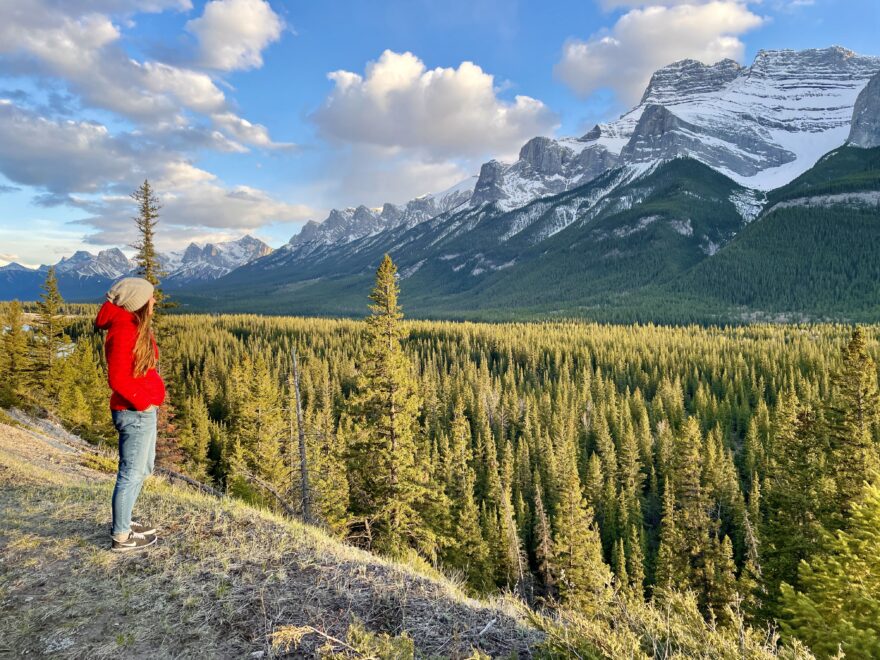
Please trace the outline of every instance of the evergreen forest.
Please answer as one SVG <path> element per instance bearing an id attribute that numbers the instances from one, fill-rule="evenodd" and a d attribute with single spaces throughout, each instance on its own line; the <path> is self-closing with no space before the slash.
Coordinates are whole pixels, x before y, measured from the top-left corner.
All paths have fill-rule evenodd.
<path id="1" fill-rule="evenodd" d="M 729 641 L 736 657 L 750 657 L 750 645 L 795 657 L 807 647 L 818 657 L 880 658 L 880 409 L 878 369 L 880 326 L 814 325 L 687 326 L 613 325 L 571 321 L 500 324 L 407 320 L 399 303 L 396 267 L 386 255 L 376 274 L 365 320 L 160 313 L 156 328 L 169 398 L 160 415 L 159 463 L 238 498 L 311 522 L 359 547 L 454 577 L 475 597 L 507 591 L 540 616 L 568 622 L 566 635 L 551 635 L 548 643 L 559 656 L 574 653 L 578 634 L 592 635 L 592 622 L 609 611 L 640 612 L 669 626 L 669 612 Z M 2 304 L 0 406 L 38 409 L 92 442 L 113 447 L 117 438 L 108 413 L 101 335 L 92 328 L 96 306 L 64 304 L 50 271 L 40 303 Z"/>

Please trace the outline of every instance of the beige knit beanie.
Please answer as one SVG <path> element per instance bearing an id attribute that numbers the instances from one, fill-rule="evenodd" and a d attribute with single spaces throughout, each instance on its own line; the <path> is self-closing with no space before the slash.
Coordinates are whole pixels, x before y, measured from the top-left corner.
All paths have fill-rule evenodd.
<path id="1" fill-rule="evenodd" d="M 154 287 L 150 282 L 145 279 L 133 277 L 121 279 L 111 287 L 106 296 L 108 301 L 125 309 L 130 312 L 134 312 L 146 305 L 154 293 Z"/>

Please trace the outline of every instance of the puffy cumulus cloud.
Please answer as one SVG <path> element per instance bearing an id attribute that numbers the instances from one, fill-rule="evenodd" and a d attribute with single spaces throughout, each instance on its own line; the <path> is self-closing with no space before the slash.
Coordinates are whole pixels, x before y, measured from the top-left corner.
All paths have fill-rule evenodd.
<path id="1" fill-rule="evenodd" d="M 326 181 L 323 191 L 319 191 L 327 206 L 352 206 L 362 204 L 372 207 L 381 206 L 384 202 L 403 203 L 423 194 L 441 191 L 458 183 L 472 174 L 471 169 L 480 167 L 478 163 L 462 163 L 449 160 L 429 160 L 407 150 L 385 148 L 368 145 L 356 145 L 335 155 L 327 167 L 334 175 Z"/>
<path id="2" fill-rule="evenodd" d="M 315 216 L 312 208 L 279 200 L 262 190 L 248 186 L 226 186 L 213 174 L 197 167 L 176 152 L 140 133 L 111 134 L 105 126 L 93 122 L 50 119 L 16 106 L 10 100 L 0 100 L 0 173 L 9 182 L 30 186 L 45 192 L 34 196 L 36 206 L 49 207 L 64 205 L 83 211 L 87 216 L 78 222 L 95 230 L 87 239 L 90 243 L 125 245 L 131 241 L 133 206 L 128 194 L 146 177 L 152 181 L 162 201 L 163 240 L 170 240 L 209 228 L 240 234 L 274 222 L 293 222 Z M 185 139 L 211 139 L 209 132 L 194 138 L 187 133 Z"/>
<path id="3" fill-rule="evenodd" d="M 205 114 L 220 111 L 226 107 L 226 97 L 209 76 L 203 73 L 179 68 L 156 62 L 147 62 L 141 65 L 133 62 L 133 66 L 141 70 L 144 87 L 155 94 L 168 94 L 178 100 L 180 104 L 197 112 Z"/>
<path id="4" fill-rule="evenodd" d="M 226 71 L 257 68 L 263 66 L 262 51 L 270 44 L 279 39 L 285 25 L 266 0 L 212 0 L 205 5 L 202 16 L 187 23 L 186 28 L 198 38 L 200 50 L 200 63 L 210 68 Z"/>
<path id="5" fill-rule="evenodd" d="M 305 205 L 287 203 L 273 198 L 263 190 L 244 185 L 225 187 L 214 175 L 182 161 L 168 163 L 166 168 L 153 183 L 159 195 L 162 206 L 160 213 L 161 231 L 157 233 L 157 245 L 162 250 L 176 249 L 192 240 L 222 240 L 235 238 L 274 222 L 284 223 L 301 221 L 315 216 L 315 210 Z M 75 222 L 93 230 L 83 238 L 88 243 L 98 245 L 123 245 L 131 243 L 135 236 L 131 217 L 135 210 L 130 199 L 121 195 L 108 195 L 79 204 L 89 215 Z"/>
<path id="6" fill-rule="evenodd" d="M 324 135 L 342 142 L 419 150 L 435 158 L 515 153 L 524 141 L 531 137 L 551 131 L 557 126 L 557 118 L 541 101 L 525 96 L 516 96 L 512 103 L 497 97 L 493 76 L 471 62 L 463 62 L 456 68 L 436 68 L 429 71 L 420 59 L 411 53 L 397 53 L 386 49 L 377 61 L 368 63 L 364 76 L 348 71 L 338 71 L 328 74 L 335 86 L 322 106 L 311 117 Z"/>
<path id="7" fill-rule="evenodd" d="M 562 57 L 555 67 L 555 75 L 578 94 L 586 96 L 601 88 L 612 88 L 624 102 L 637 103 L 655 70 L 676 60 L 690 58 L 710 63 L 726 58 L 741 60 L 745 46 L 738 36 L 762 24 L 763 18 L 753 13 L 742 3 L 730 1 L 715 1 L 703 4 L 695 3 L 670 6 L 652 6 L 632 10 L 623 15 L 609 31 L 597 34 L 587 40 L 572 39 L 564 43 Z"/>
<path id="8" fill-rule="evenodd" d="M 138 163 L 150 160 L 137 158 L 138 152 L 127 140 L 112 136 L 105 126 L 87 121 L 55 121 L 18 107 L 8 100 L 0 100 L 0 171 L 9 180 L 15 183 L 42 188 L 57 194 L 65 194 L 71 191 L 96 191 L 106 185 L 121 181 L 139 170 Z"/>
<path id="9" fill-rule="evenodd" d="M 152 127 L 168 125 L 186 126 L 190 123 L 185 110 L 211 118 L 214 114 L 225 119 L 216 126 L 217 131 L 227 131 L 225 146 L 238 145 L 233 150 L 243 150 L 242 143 L 263 148 L 290 148 L 290 144 L 273 142 L 266 128 L 235 116 L 224 93 L 211 76 L 203 71 L 152 61 L 140 62 L 129 57 L 120 43 L 121 33 L 108 14 L 98 13 L 96 9 L 119 12 L 160 11 L 166 8 L 189 9 L 189 1 L 154 0 L 146 3 L 118 0 L 98 0 L 94 3 L 80 2 L 62 3 L 58 0 L 29 0 L 28 4 L 0 2 L 0 72 L 40 76 L 63 81 L 84 105 L 109 110 L 136 122 Z"/>

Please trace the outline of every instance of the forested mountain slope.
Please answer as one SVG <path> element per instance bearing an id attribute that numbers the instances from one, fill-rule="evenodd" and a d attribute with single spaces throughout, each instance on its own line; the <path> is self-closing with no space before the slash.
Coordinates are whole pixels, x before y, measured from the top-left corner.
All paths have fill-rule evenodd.
<path id="1" fill-rule="evenodd" d="M 770 193 L 763 213 L 715 256 L 702 262 L 669 290 L 740 309 L 745 318 L 756 315 L 779 314 L 784 318 L 827 318 L 865 320 L 880 318 L 880 148 L 866 149 L 843 147 L 827 155 L 813 168 L 786 186 Z"/>

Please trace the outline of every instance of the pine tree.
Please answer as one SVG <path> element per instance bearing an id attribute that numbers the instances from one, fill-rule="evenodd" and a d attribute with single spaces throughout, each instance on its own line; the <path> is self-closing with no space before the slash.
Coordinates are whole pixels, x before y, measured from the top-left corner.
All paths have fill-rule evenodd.
<path id="1" fill-rule="evenodd" d="M 426 497 L 427 471 L 416 461 L 419 455 L 417 418 L 419 403 L 409 364 L 401 345 L 403 334 L 395 266 L 387 253 L 377 271 L 376 283 L 371 295 L 370 315 L 367 320 L 367 345 L 358 376 L 357 393 L 350 403 L 357 428 L 349 449 L 352 514 L 363 522 L 362 537 L 368 546 L 393 555 L 403 554 L 407 548 L 416 547 L 429 555 L 433 553 L 434 535 L 426 529 L 419 505 Z"/>
<path id="2" fill-rule="evenodd" d="M 594 612 L 607 599 L 612 579 L 610 570 L 603 560 L 600 536 L 594 524 L 592 510 L 587 504 L 583 496 L 576 466 L 573 461 L 567 461 L 560 499 L 556 513 L 554 543 L 556 554 L 553 573 L 556 577 L 561 602 L 568 607 Z"/>
<path id="3" fill-rule="evenodd" d="M 627 564 L 624 543 L 622 539 L 616 539 L 612 555 L 612 569 L 614 576 L 615 585 L 617 589 L 626 593 L 630 592 L 630 583 L 627 571 Z"/>
<path id="4" fill-rule="evenodd" d="M 48 269 L 40 300 L 37 305 L 38 310 L 35 328 L 36 347 L 33 368 L 36 376 L 35 380 L 40 386 L 42 392 L 53 405 L 57 401 L 59 374 L 56 368 L 62 347 L 68 340 L 64 333 L 65 322 L 61 310 L 63 300 L 59 291 L 54 265 Z"/>
<path id="5" fill-rule="evenodd" d="M 675 505 L 675 496 L 668 478 L 664 485 L 664 490 L 661 523 L 660 541 L 656 563 L 655 578 L 655 583 L 658 588 L 664 589 L 681 588 L 688 585 L 689 568 L 687 554 L 687 544 L 677 523 Z"/>
<path id="6" fill-rule="evenodd" d="M 310 446 L 310 461 L 314 469 L 312 470 L 315 508 L 320 521 L 333 533 L 340 536 L 346 531 L 348 524 L 349 488 L 345 466 L 345 429 L 350 427 L 350 419 L 340 420 L 339 429 L 334 425 L 332 395 L 328 376 L 321 389 L 318 408 L 313 413 L 312 426 L 315 430 L 315 440 Z"/>
<path id="7" fill-rule="evenodd" d="M 825 452 L 815 413 L 809 408 L 801 406 L 794 394 L 790 393 L 783 397 L 777 408 L 773 441 L 775 450 L 773 459 L 768 470 L 765 493 L 766 513 L 761 530 L 764 559 L 763 566 L 765 583 L 771 608 L 778 597 L 779 584 L 784 581 L 798 588 L 797 566 L 800 562 L 810 557 L 818 546 L 827 505 L 835 489 L 825 464 Z"/>
<path id="8" fill-rule="evenodd" d="M 836 657 L 839 644 L 847 659 L 867 660 L 880 657 L 880 512 L 880 488 L 874 474 L 874 482 L 863 490 L 858 500 L 851 503 L 848 529 L 839 531 L 834 537 L 827 533 L 823 534 L 826 551 L 800 563 L 798 571 L 800 587 L 796 589 L 785 583 L 782 587 L 783 630 L 803 641 L 820 657 Z"/>
<path id="9" fill-rule="evenodd" d="M 708 586 L 706 598 L 713 619 L 722 623 L 730 623 L 729 608 L 732 608 L 737 598 L 737 585 L 735 575 L 736 568 L 733 557 L 733 548 L 731 540 L 727 535 L 720 541 L 713 539 L 710 545 L 710 554 L 708 559 L 704 564 L 707 571 L 706 582 Z"/>
<path id="10" fill-rule="evenodd" d="M 626 559 L 627 571 L 629 578 L 631 592 L 641 600 L 644 599 L 645 568 L 644 564 L 645 560 L 645 556 L 642 543 L 641 524 L 641 517 L 639 517 L 636 522 L 630 525 L 629 534 L 626 543 Z"/>
<path id="11" fill-rule="evenodd" d="M 2 351 L 0 351 L 0 371 L 5 375 L 0 381 L 0 403 L 7 405 L 16 405 L 20 403 L 22 398 L 29 395 L 30 378 L 32 371 L 28 334 L 24 327 L 24 321 L 21 304 L 16 300 L 6 305 L 6 313 L 2 323 L 5 327 L 2 337 Z"/>
<path id="12" fill-rule="evenodd" d="M 448 552 L 446 561 L 451 567 L 461 570 L 466 578 L 468 585 L 478 593 L 486 593 L 492 585 L 491 575 L 492 571 L 489 565 L 489 549 L 481 531 L 479 511 L 474 500 L 473 493 L 475 477 L 472 469 L 467 469 L 462 484 L 462 498 L 456 512 L 451 546 Z"/>
<path id="13" fill-rule="evenodd" d="M 556 559 L 551 526 L 543 503 L 542 490 L 539 474 L 535 475 L 535 512 L 534 521 L 535 555 L 537 572 L 544 595 L 548 598 L 555 598 L 555 578 L 553 574 L 553 567 Z"/>
<path id="14" fill-rule="evenodd" d="M 849 343 L 844 352 L 842 368 L 835 378 L 836 394 L 829 411 L 830 433 L 833 467 L 837 490 L 836 501 L 836 514 L 842 522 L 847 518 L 849 505 L 857 499 L 863 486 L 865 475 L 880 468 L 880 459 L 874 437 L 880 422 L 880 397 L 878 393 L 877 370 L 874 362 L 868 353 L 864 333 L 861 328 L 856 328 Z"/>
<path id="15" fill-rule="evenodd" d="M 154 242 L 154 229 L 158 222 L 161 207 L 157 195 L 147 179 L 130 195 L 138 207 L 138 215 L 133 218 L 138 230 L 138 238 L 131 247 L 137 251 L 133 259 L 137 266 L 137 272 L 139 276 L 147 280 L 156 287 L 154 295 L 157 303 L 157 308 L 161 309 L 165 297 L 159 286 L 162 272 Z"/>
<path id="16" fill-rule="evenodd" d="M 195 479 L 202 481 L 208 480 L 208 470 L 209 466 L 208 455 L 211 438 L 211 422 L 207 408 L 200 397 L 190 396 L 186 402 L 184 418 L 179 437 L 179 445 L 185 457 L 183 464 L 184 471 Z"/>

